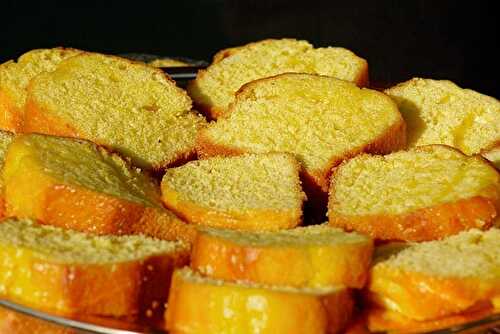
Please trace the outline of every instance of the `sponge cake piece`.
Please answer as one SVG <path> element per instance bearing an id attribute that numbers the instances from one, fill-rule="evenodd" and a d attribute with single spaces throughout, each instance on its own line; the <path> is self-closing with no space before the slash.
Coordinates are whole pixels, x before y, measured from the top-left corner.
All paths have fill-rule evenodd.
<path id="1" fill-rule="evenodd" d="M 176 86 L 160 69 L 116 57 L 90 53 L 84 53 L 62 62 L 53 72 L 42 73 L 32 80 L 28 89 L 24 131 L 82 138 L 95 142 L 132 159 L 133 163 L 142 168 L 158 170 L 193 157 L 195 140 L 198 130 L 205 125 L 205 120 L 199 115 L 191 110 L 191 100 L 184 91 Z"/>
<path id="2" fill-rule="evenodd" d="M 9 61 L 0 65 L 0 129 L 7 130 L 13 132 L 18 132 L 22 129 L 23 113 L 24 107 L 26 100 L 26 89 L 31 79 L 42 72 L 53 71 L 61 61 L 68 58 L 81 53 L 82 51 L 76 49 L 64 48 L 54 48 L 52 49 L 38 49 L 27 52 L 20 57 L 17 62 Z"/>
<path id="3" fill-rule="evenodd" d="M 348 233 L 336 228 L 332 228 L 324 224 L 271 232 L 247 232 L 208 228 L 199 229 L 196 240 L 193 244 L 193 249 L 191 257 L 191 267 L 198 271 L 215 278 L 229 280 L 257 282 L 265 284 L 315 288 L 327 287 L 340 284 L 352 288 L 362 288 L 366 282 L 373 252 L 373 242 L 369 237 L 355 233 Z"/>
<path id="4" fill-rule="evenodd" d="M 316 191 L 318 197 L 326 196 L 331 168 L 348 158 L 362 152 L 386 153 L 403 148 L 405 144 L 405 124 L 394 102 L 382 93 L 367 89 L 361 89 L 352 83 L 325 76 L 289 73 L 255 81 L 246 85 L 239 91 L 227 117 L 220 119 L 200 132 L 197 142 L 197 149 L 200 156 L 233 155 L 245 153 L 287 152 L 293 154 L 305 168 L 304 185 L 308 196 Z"/>
<path id="5" fill-rule="evenodd" d="M 460 88 L 451 81 L 415 78 L 386 90 L 385 93 L 391 96 L 397 103 L 404 118 L 408 125 L 408 138 L 410 147 L 431 144 L 443 144 L 455 147 L 468 155 L 484 153 L 486 158 L 490 159 L 499 166 L 500 159 L 491 155 L 490 150 L 500 150 L 500 102 L 494 98 L 479 93 L 472 90 Z"/>
<path id="6" fill-rule="evenodd" d="M 136 169 L 129 166 L 123 159 L 88 141 L 37 134 L 24 134 L 16 137 L 7 151 L 3 173 L 6 207 L 6 215 L 11 216 L 36 219 L 42 223 L 97 234 L 122 234 L 143 233 L 167 239 L 183 239 L 189 241 L 193 235 L 190 227 L 162 207 L 159 187 L 154 181 Z"/>
<path id="7" fill-rule="evenodd" d="M 439 239 L 467 229 L 475 228 L 488 229 L 499 215 L 500 205 L 500 175 L 490 164 L 480 157 L 469 157 L 450 147 L 439 145 L 429 145 L 384 156 L 361 155 L 346 162 L 334 170 L 332 175 L 329 202 L 329 221 L 331 225 L 368 234 L 377 239 L 386 240 L 405 240 L 418 241 Z"/>
<path id="8" fill-rule="evenodd" d="M 343 286 L 336 286 L 320 289 L 305 289 L 238 282 L 234 283 L 202 276 L 187 268 L 175 270 L 172 281 L 166 314 L 166 326 L 169 331 L 174 333 L 181 332 L 195 334 L 242 333 L 333 333 L 341 333 L 351 316 L 353 308 L 352 293 Z"/>
<path id="9" fill-rule="evenodd" d="M 167 207 L 191 223 L 208 226 L 250 230 L 275 230 L 294 227 L 302 222 L 302 204 L 305 199 L 300 183 L 299 174 L 300 166 L 291 155 L 278 153 L 270 154 L 247 155 L 239 157 L 217 157 L 188 163 L 180 167 L 168 169 L 163 178 L 161 187 L 163 201 Z"/>
<path id="10" fill-rule="evenodd" d="M 214 58 L 213 64 L 206 69 L 199 72 L 197 78 L 188 87 L 188 91 L 196 104 L 198 109 L 206 114 L 208 118 L 216 119 L 225 114 L 229 106 L 234 100 L 234 94 L 245 84 L 254 80 L 289 72 L 317 74 L 331 76 L 341 79 L 351 81 L 360 86 L 365 86 L 368 82 L 368 65 L 366 61 L 347 49 L 335 47 L 331 47 L 314 49 L 312 45 L 306 41 L 290 39 L 270 39 L 220 51 Z"/>
<path id="11" fill-rule="evenodd" d="M 96 236 L 50 226 L 41 225 L 29 220 L 18 220 L 10 218 L 0 223 L 0 297 L 33 308 L 65 315 L 74 315 L 81 314 L 92 315 L 137 317 L 146 315 L 147 310 L 160 312 L 168 294 L 168 285 L 173 268 L 187 264 L 189 257 L 189 247 L 185 243 L 158 240 L 141 236 Z M 155 302 L 160 306 L 155 308 L 151 305 Z"/>
<path id="12" fill-rule="evenodd" d="M 432 320 L 463 313 L 474 307 L 486 304 L 487 308 L 491 309 L 492 299 L 500 297 L 500 229 L 493 228 L 487 231 L 474 230 L 466 231 L 442 240 L 408 244 L 400 247 L 393 247 L 388 251 L 383 248 L 377 253 L 367 289 L 369 301 L 382 308 L 398 313 L 407 318 L 419 321 Z"/>

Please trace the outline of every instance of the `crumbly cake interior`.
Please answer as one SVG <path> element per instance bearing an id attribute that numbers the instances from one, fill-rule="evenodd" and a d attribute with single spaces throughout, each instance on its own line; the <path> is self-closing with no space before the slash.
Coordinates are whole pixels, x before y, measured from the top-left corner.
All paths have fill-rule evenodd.
<path id="1" fill-rule="evenodd" d="M 252 83 L 241 92 L 227 117 L 219 119 L 216 123 L 210 125 L 202 134 L 212 143 L 255 153 L 278 152 L 287 152 L 292 154 L 302 163 L 306 170 L 321 170 L 326 168 L 337 158 L 341 158 L 348 152 L 368 144 L 382 136 L 395 124 L 400 121 L 401 117 L 394 102 L 384 94 L 368 89 L 361 89 L 348 82 L 328 77 L 302 74 L 287 74 Z"/>
<path id="2" fill-rule="evenodd" d="M 337 169 L 332 179 L 330 209 L 338 213 L 347 215 L 400 214 L 414 210 L 451 202 L 476 196 L 492 194 L 500 189 L 500 178 L 497 171 L 480 159 L 468 157 L 450 148 L 439 146 L 429 146 L 425 148 L 397 152 L 384 156 L 361 155 L 350 160 Z"/>
<path id="3" fill-rule="evenodd" d="M 96 236 L 46 225 L 40 225 L 28 219 L 18 220 L 10 218 L 3 221 L 0 225 L 0 244 L 4 247 L 14 247 L 19 250 L 27 250 L 32 251 L 34 256 L 51 262 L 77 264 L 96 264 L 117 263 L 138 260 L 151 256 L 164 254 L 187 249 L 187 245 L 179 241 L 174 242 L 154 239 L 139 235 L 123 236 Z"/>
<path id="4" fill-rule="evenodd" d="M 177 193 L 182 200 L 188 201 L 207 208 L 236 212 L 257 209 L 274 209 L 279 210 L 300 209 L 304 195 L 300 187 L 299 172 L 299 166 L 293 157 L 285 154 L 263 154 L 261 155 L 247 155 L 235 157 L 216 157 L 204 160 L 194 161 L 180 167 L 168 169 L 162 180 L 163 186 Z"/>

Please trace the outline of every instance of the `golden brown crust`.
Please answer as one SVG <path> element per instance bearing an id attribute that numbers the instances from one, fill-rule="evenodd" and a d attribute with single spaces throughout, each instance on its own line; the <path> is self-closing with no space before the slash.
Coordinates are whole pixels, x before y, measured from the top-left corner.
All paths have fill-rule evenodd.
<path id="1" fill-rule="evenodd" d="M 275 291 L 262 288 L 247 288 L 231 285 L 213 285 L 203 282 L 196 283 L 185 280 L 179 275 L 174 273 L 171 286 L 167 310 L 165 315 L 167 330 L 172 333 L 219 333 L 223 331 L 238 333 L 244 333 L 251 332 L 255 325 L 259 326 L 259 333 L 286 333 L 290 334 L 315 333 L 339 333 L 350 319 L 353 307 L 353 302 L 351 294 L 348 290 L 344 290 L 321 296 Z"/>
<path id="2" fill-rule="evenodd" d="M 427 241 L 439 239 L 456 234 L 462 231 L 474 228 L 485 230 L 489 229 L 500 215 L 500 193 L 491 186 L 491 191 L 483 191 L 489 196 L 476 196 L 459 200 L 452 203 L 445 203 L 416 210 L 401 214 L 346 215 L 341 214 L 328 207 L 329 224 L 335 227 L 341 227 L 351 231 L 357 231 L 368 235 L 378 240 Z M 455 148 L 439 144 L 419 146 L 413 150 L 428 151 L 437 146 L 442 146 L 463 154 L 462 152 Z M 333 169 L 331 177 L 331 189 L 335 189 L 337 169 Z M 330 202 L 334 203 L 336 201 L 334 192 L 330 192 Z M 475 157 L 495 168 L 480 156 Z"/>
<path id="3" fill-rule="evenodd" d="M 189 244 L 193 243 L 196 237 L 197 231 L 195 226 L 188 224 L 173 214 L 163 209 L 147 208 L 143 211 L 141 218 L 132 224 L 128 233 L 137 234 L 142 234 L 162 240 L 182 240 Z"/>
<path id="4" fill-rule="evenodd" d="M 0 129 L 16 133 L 20 132 L 22 127 L 22 123 L 23 119 L 22 114 L 23 111 L 16 107 L 12 99 L 6 91 L 0 87 Z"/>
<path id="5" fill-rule="evenodd" d="M 402 214 L 387 214 L 346 216 L 329 209 L 329 222 L 331 226 L 344 228 L 347 230 L 361 232 L 379 240 L 426 241 L 440 239 L 469 229 L 476 228 L 485 230 L 491 227 L 495 218 L 498 214 L 497 209 L 498 204 L 494 200 L 480 196 L 476 196 L 451 203 L 447 203 L 425 208 Z M 335 181 L 331 181 L 333 187 Z"/>
<path id="6" fill-rule="evenodd" d="M 58 136 L 80 138 L 84 138 L 73 126 L 61 119 L 56 117 L 40 106 L 32 99 L 28 98 L 25 106 L 24 115 L 24 121 L 22 129 L 22 133 L 38 133 Z M 28 93 L 30 89 L 28 86 Z"/>
<path id="7" fill-rule="evenodd" d="M 357 78 L 353 81 L 358 87 L 369 87 L 370 84 L 369 79 L 369 67 L 368 63 L 364 58 L 363 60 L 364 62 L 362 71 L 361 72 Z"/>
<path id="8" fill-rule="evenodd" d="M 186 163 L 197 159 L 197 153 L 194 146 L 189 150 L 184 152 L 180 152 L 168 161 L 163 161 L 159 163 L 152 166 L 149 172 L 154 175 L 161 177 L 164 173 L 166 168 L 172 168 L 180 166 Z M 115 153 L 111 148 L 107 149 Z M 120 152 L 115 152 L 118 154 Z M 126 159 L 126 157 L 122 157 Z"/>
<path id="9" fill-rule="evenodd" d="M 5 199 L 3 194 L 0 194 L 0 219 L 6 217 L 5 204 Z M 0 191 L 2 190 L 1 188 Z"/>
<path id="10" fill-rule="evenodd" d="M 494 279 L 447 277 L 434 276 L 416 272 L 405 271 L 381 265 L 376 265 L 371 272 L 365 297 L 371 304 L 400 313 L 410 319 L 421 321 L 441 318 L 464 312 L 478 304 L 491 304 L 491 300 L 500 294 L 500 288 L 499 281 Z"/>
<path id="11" fill-rule="evenodd" d="M 220 211 L 215 209 L 202 207 L 192 202 L 180 200 L 178 194 L 174 191 L 162 186 L 162 198 L 166 207 L 184 220 L 192 224 L 222 228 L 249 230 L 257 231 L 264 230 L 271 231 L 296 227 L 302 223 L 302 210 L 279 211 L 267 209 L 268 210 L 250 210 L 247 212 L 238 212 Z"/>
<path id="12" fill-rule="evenodd" d="M 386 214 L 351 216 L 346 216 L 329 209 L 329 225 L 336 227 L 341 227 L 351 231 L 357 231 L 369 235 L 375 239 L 382 240 L 423 241 L 441 239 L 468 229 L 477 228 L 485 230 L 491 227 L 494 219 L 498 214 L 495 202 L 488 198 L 477 196 L 472 198 L 464 199 L 451 203 L 447 203 L 420 209 L 408 213 L 397 215 Z"/>
<path id="13" fill-rule="evenodd" d="M 244 154 L 249 152 L 240 149 L 222 145 L 215 144 L 208 138 L 206 134 L 205 135 L 206 130 L 201 130 L 197 136 L 196 145 L 196 150 L 199 158 L 201 159 L 208 158 L 214 156 L 236 156 Z"/>
<path id="14" fill-rule="evenodd" d="M 230 239 L 209 234 L 201 231 L 194 242 L 191 257 L 191 267 L 198 271 L 216 278 L 232 281 L 242 281 L 257 282 L 272 285 L 280 285 L 300 287 L 321 287 L 337 285 L 342 285 L 353 288 L 362 288 L 366 281 L 373 251 L 373 245 L 368 239 L 364 242 L 344 244 L 318 245 L 311 245 L 299 243 L 292 245 L 261 245 L 241 244 Z"/>
<path id="15" fill-rule="evenodd" d="M 10 247 L 5 247 L 0 251 L 3 259 L 10 259 L 16 263 L 23 265 L 24 271 L 14 271 L 15 277 L 6 283 L 3 297 L 24 305 L 49 312 L 64 315 L 76 315 L 81 314 L 111 316 L 131 316 L 144 317 L 156 311 L 158 318 L 163 312 L 162 306 L 168 295 L 168 281 L 174 268 L 185 265 L 188 261 L 189 253 L 185 250 L 180 250 L 175 253 L 152 256 L 145 259 L 119 263 L 101 264 L 68 264 L 53 262 L 49 260 L 35 257 L 32 252 L 26 249 L 21 250 Z"/>
<path id="16" fill-rule="evenodd" d="M 39 199 L 40 216 L 32 217 L 37 219 L 43 223 L 65 228 L 102 235 L 105 234 L 125 234 L 135 222 L 139 220 L 143 214 L 144 210 L 143 206 L 132 202 L 75 186 L 54 184 L 46 189 Z M 22 212 L 9 212 L 12 216 L 23 217 Z"/>
<path id="17" fill-rule="evenodd" d="M 106 194 L 93 191 L 77 186 L 58 184 L 49 179 L 50 184 L 46 186 L 40 186 L 28 200 L 32 206 L 27 206 L 25 202 L 19 203 L 11 203 L 11 200 L 7 199 L 6 216 L 14 216 L 22 218 L 35 218 L 41 223 L 94 234 L 103 235 L 145 234 L 152 237 L 165 240 L 182 240 L 191 243 L 195 236 L 194 227 L 188 225 L 171 213 L 160 207 L 156 208 L 148 207 Z M 6 187 L 16 189 L 16 184 L 7 183 Z"/>

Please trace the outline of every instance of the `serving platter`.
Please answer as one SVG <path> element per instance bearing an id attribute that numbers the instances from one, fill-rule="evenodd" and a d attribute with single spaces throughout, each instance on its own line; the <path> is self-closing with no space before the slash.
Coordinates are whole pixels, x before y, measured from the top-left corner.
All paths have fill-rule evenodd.
<path id="1" fill-rule="evenodd" d="M 66 317 L 30 308 L 4 299 L 0 299 L 0 320 L 3 311 L 5 316 L 3 320 L 8 319 L 4 323 L 0 322 L 0 334 L 9 334 L 9 325 L 14 322 L 21 323 L 22 328 L 33 326 L 40 329 L 40 333 L 57 333 L 72 334 L 76 333 L 111 334 L 165 334 L 165 331 L 154 329 L 153 326 L 122 320 L 98 317 Z M 131 53 L 119 56 L 139 61 L 148 62 L 161 58 L 169 58 L 186 62 L 190 66 L 161 68 L 165 72 L 171 76 L 181 87 L 196 76 L 197 71 L 207 66 L 208 62 L 181 57 L 165 57 L 147 54 Z M 471 334 L 475 333 L 490 334 L 500 334 L 500 314 L 495 314 L 485 318 L 460 325 L 428 332 L 434 334 Z M 389 86 L 384 83 L 371 88 L 380 89 Z M 154 328 L 162 327 L 158 325 Z"/>
<path id="2" fill-rule="evenodd" d="M 0 299 L 0 308 L 16 313 L 25 322 L 30 321 L 38 322 L 38 327 L 53 328 L 52 331 L 67 329 L 67 334 L 165 334 L 166 332 L 131 323 L 99 318 L 88 319 L 68 318 L 36 310 L 5 300 Z M 429 332 L 426 334 L 500 334 L 500 314 L 496 314 L 486 318 L 468 323 L 452 327 Z M 4 334 L 1 327 L 0 328 L 0 333 Z"/>

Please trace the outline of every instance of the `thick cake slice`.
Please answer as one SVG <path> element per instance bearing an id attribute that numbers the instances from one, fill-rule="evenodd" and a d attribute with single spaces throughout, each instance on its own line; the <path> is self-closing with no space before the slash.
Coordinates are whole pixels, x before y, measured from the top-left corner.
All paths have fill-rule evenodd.
<path id="1" fill-rule="evenodd" d="M 193 245 L 191 260 L 191 267 L 196 270 L 212 277 L 227 280 L 246 281 L 277 285 L 286 285 L 300 287 L 326 287 L 339 284 L 354 288 L 360 288 L 364 286 L 367 278 L 373 251 L 373 243 L 370 238 L 356 233 L 346 233 L 339 229 L 332 228 L 326 225 L 318 225 L 274 232 L 244 232 L 215 229 L 200 229 Z"/>
<path id="2" fill-rule="evenodd" d="M 162 308 L 168 294 L 168 286 L 173 268 L 187 264 L 189 257 L 189 247 L 185 243 L 156 240 L 142 236 L 96 236 L 50 226 L 40 225 L 28 220 L 7 219 L 0 223 L 0 297 L 31 307 L 65 315 L 80 314 L 119 316 L 144 316 L 157 308 L 153 303 Z"/>
<path id="3" fill-rule="evenodd" d="M 500 229 L 493 228 L 487 231 L 472 230 L 438 241 L 423 242 L 389 249 L 381 248 L 373 266 L 368 285 L 368 299 L 373 303 L 383 309 L 399 313 L 404 317 L 418 321 L 440 319 L 448 316 L 457 315 L 472 309 L 483 308 L 478 306 L 485 305 L 491 310 L 492 299 L 500 297 Z"/>
<path id="4" fill-rule="evenodd" d="M 216 119 L 227 112 L 230 104 L 234 101 L 234 94 L 245 84 L 252 81 L 288 72 L 326 75 L 353 82 L 361 87 L 368 84 L 368 65 L 366 61 L 347 49 L 335 47 L 320 48 L 316 49 L 306 41 L 290 39 L 269 39 L 221 51 L 215 55 L 213 63 L 205 70 L 199 72 L 197 78 L 188 87 L 188 91 L 199 109 L 206 114 L 208 118 Z"/>
<path id="5" fill-rule="evenodd" d="M 405 124 L 393 101 L 384 94 L 368 89 L 360 89 L 352 83 L 329 77 L 304 74 L 283 74 L 278 76 L 255 81 L 244 86 L 239 92 L 228 116 L 219 120 L 200 132 L 197 149 L 201 156 L 226 155 L 234 155 L 249 152 L 257 153 L 274 152 L 285 152 L 293 154 L 305 168 L 305 186 L 308 193 L 326 197 L 329 177 L 331 169 L 343 160 L 362 152 L 387 153 L 405 147 Z"/>
<path id="6" fill-rule="evenodd" d="M 302 222 L 302 204 L 305 198 L 300 185 L 299 172 L 300 166 L 291 155 L 276 153 L 274 154 L 248 155 L 237 157 L 219 157 L 191 162 L 180 167 L 168 169 L 162 180 L 162 197 L 165 205 L 189 222 L 201 225 L 209 226 L 251 230 L 275 230 L 294 227 Z"/>
<path id="7" fill-rule="evenodd" d="M 450 81 L 415 78 L 384 91 L 396 101 L 404 118 L 408 125 L 408 138 L 410 146 L 433 144 L 444 144 L 455 147 L 468 155 L 480 153 L 500 167 L 500 159 L 497 152 L 494 156 L 491 150 L 500 150 L 500 102 L 494 98 L 484 95 L 468 89 L 462 89 Z"/>
<path id="8" fill-rule="evenodd" d="M 131 168 L 123 159 L 88 141 L 36 134 L 24 134 L 17 137 L 10 145 L 5 160 L 3 175 L 7 215 L 12 216 L 34 218 L 43 223 L 98 234 L 118 234 L 145 233 L 159 238 L 191 240 L 194 235 L 193 228 L 180 220 L 173 214 L 162 207 L 159 187 L 148 177 L 135 168 Z"/>
<path id="9" fill-rule="evenodd" d="M 40 73 L 53 71 L 57 66 L 63 60 L 81 53 L 83 51 L 67 48 L 54 48 L 52 49 L 38 49 L 30 51 L 22 55 L 17 61 L 9 61 L 0 65 L 0 129 L 16 132 L 22 130 L 23 112 L 27 94 L 26 90 L 30 80 Z"/>
<path id="10" fill-rule="evenodd" d="M 4 169 L 3 168 L 5 156 L 7 149 L 14 137 L 12 133 L 5 131 L 0 130 L 0 170 Z M 4 178 L 0 177 L 0 219 L 4 217 L 5 205 L 3 179 Z"/>
<path id="11" fill-rule="evenodd" d="M 332 175 L 329 202 L 329 221 L 331 225 L 368 234 L 377 239 L 388 240 L 405 240 L 418 241 L 438 239 L 472 228 L 488 229 L 499 215 L 500 205 L 500 177 L 498 171 L 481 158 L 466 156 L 453 148 L 440 145 L 430 145 L 382 156 L 361 155 L 346 162 L 334 170 Z"/>
<path id="12" fill-rule="evenodd" d="M 205 120 L 191 109 L 191 100 L 184 91 L 177 87 L 160 69 L 116 57 L 90 53 L 84 53 L 61 62 L 54 71 L 40 74 L 32 80 L 29 87 L 25 118 L 24 131 L 82 138 L 98 143 L 131 158 L 133 163 L 140 167 L 157 170 L 191 158 L 195 154 L 194 147 L 196 134 L 205 124 Z"/>
<path id="13" fill-rule="evenodd" d="M 348 289 L 340 286 L 321 289 L 296 289 L 289 287 L 278 287 L 239 283 L 234 283 L 203 277 L 186 268 L 175 271 L 172 280 L 166 315 L 167 328 L 170 332 L 191 334 L 200 333 L 239 333 L 243 334 L 258 333 L 286 333 L 291 334 L 338 333 L 343 329 L 351 316 L 353 305 L 352 297 Z"/>

